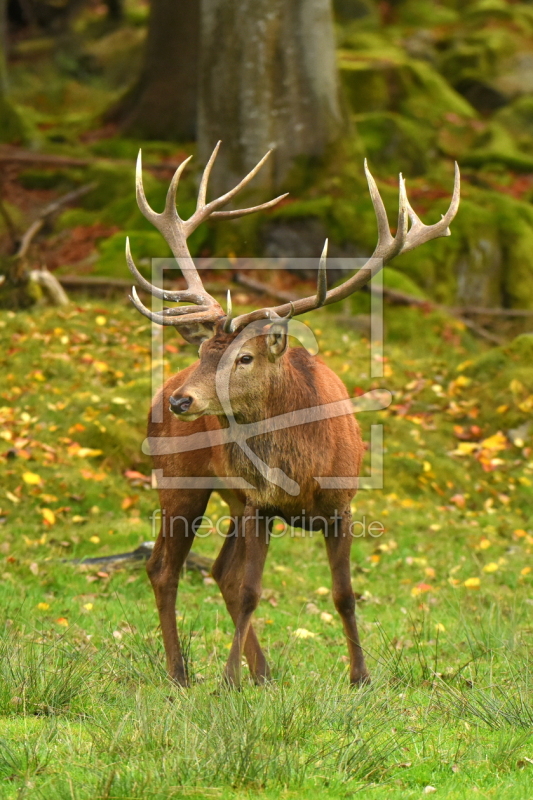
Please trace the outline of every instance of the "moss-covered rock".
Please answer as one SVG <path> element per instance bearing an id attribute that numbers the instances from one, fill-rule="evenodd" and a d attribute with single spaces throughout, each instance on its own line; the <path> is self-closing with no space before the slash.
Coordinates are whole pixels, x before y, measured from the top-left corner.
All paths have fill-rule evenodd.
<path id="1" fill-rule="evenodd" d="M 353 110 L 357 113 L 389 110 L 397 112 L 430 125 L 439 125 L 445 114 L 452 113 L 468 118 L 476 116 L 474 110 L 458 93 L 454 91 L 431 65 L 422 61 L 408 58 L 405 53 L 389 46 L 385 49 L 372 49 L 360 51 L 344 50 L 340 52 L 339 61 L 341 76 L 346 94 Z"/>
<path id="2" fill-rule="evenodd" d="M 411 175 L 417 176 L 425 173 L 432 155 L 434 139 L 430 130 L 426 128 L 421 130 L 419 124 L 404 116 L 390 112 L 375 112 L 355 116 L 356 124 L 364 146 L 365 152 L 370 161 L 375 163 L 379 162 L 381 167 L 388 168 L 394 173 L 402 171 L 406 171 Z"/>

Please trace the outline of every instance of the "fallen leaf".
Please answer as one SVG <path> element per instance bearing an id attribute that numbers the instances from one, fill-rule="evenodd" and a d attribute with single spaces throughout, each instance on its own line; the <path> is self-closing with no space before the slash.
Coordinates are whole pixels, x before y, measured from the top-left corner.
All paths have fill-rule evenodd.
<path id="1" fill-rule="evenodd" d="M 481 580 L 477 577 L 473 577 L 465 580 L 463 584 L 465 588 L 472 589 L 479 589 L 481 584 Z"/>
<path id="2" fill-rule="evenodd" d="M 47 603 L 45 602 L 41 602 L 37 604 L 37 608 L 42 611 L 45 611 L 49 609 L 50 607 L 51 606 Z"/>
<path id="3" fill-rule="evenodd" d="M 42 515 L 44 523 L 50 526 L 54 525 L 56 521 L 56 517 L 54 512 L 48 508 L 43 508 L 39 510 Z"/>
<path id="4" fill-rule="evenodd" d="M 316 638 L 317 634 L 308 630 L 304 628 L 297 628 L 293 633 L 293 637 L 301 639 Z"/>
<path id="5" fill-rule="evenodd" d="M 42 481 L 41 477 L 37 474 L 32 472 L 25 472 L 22 477 L 24 482 L 30 485 L 39 485 Z"/>
<path id="6" fill-rule="evenodd" d="M 69 624 L 67 619 L 63 617 L 60 617 L 55 620 L 56 624 L 57 624 L 64 627 L 68 627 Z"/>

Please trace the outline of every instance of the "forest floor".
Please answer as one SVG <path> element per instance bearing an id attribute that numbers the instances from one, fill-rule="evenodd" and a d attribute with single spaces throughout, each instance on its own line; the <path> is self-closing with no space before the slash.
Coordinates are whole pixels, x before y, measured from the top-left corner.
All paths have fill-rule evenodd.
<path id="1" fill-rule="evenodd" d="M 123 552 L 155 537 L 150 517 L 159 504 L 150 484 L 150 467 L 140 450 L 153 385 L 150 326 L 121 301 L 79 299 L 66 308 L 3 314 L 0 323 L 0 607 L 0 798 L 24 798 L 315 797 L 415 798 L 430 793 L 449 798 L 472 796 L 521 800 L 530 795 L 533 765 L 533 720 L 531 658 L 533 586 L 533 450 L 528 444 L 533 392 L 532 337 L 520 336 L 506 347 L 489 349 L 470 338 L 457 321 L 423 309 L 387 309 L 384 378 L 369 379 L 369 342 L 322 310 L 306 317 L 319 341 L 321 356 L 341 375 L 353 396 L 378 386 L 394 392 L 390 408 L 358 415 L 367 443 L 371 424 L 384 424 L 384 489 L 359 492 L 354 504 L 354 519 L 382 522 L 384 534 L 354 539 L 353 571 L 362 639 L 374 682 L 356 691 L 348 688 L 345 640 L 330 597 L 330 579 L 321 535 L 285 535 L 272 541 L 256 625 L 273 667 L 273 684 L 258 689 L 245 680 L 242 692 L 218 691 L 233 626 L 211 577 L 188 571 L 180 584 L 178 618 L 194 685 L 182 692 L 167 681 L 154 598 L 144 570 L 74 566 L 64 560 Z M 213 522 L 195 542 L 194 551 L 213 557 L 222 541 L 213 527 L 226 510 L 216 495 L 207 510 Z M 166 331 L 164 347 L 167 374 L 194 361 L 196 352 Z"/>

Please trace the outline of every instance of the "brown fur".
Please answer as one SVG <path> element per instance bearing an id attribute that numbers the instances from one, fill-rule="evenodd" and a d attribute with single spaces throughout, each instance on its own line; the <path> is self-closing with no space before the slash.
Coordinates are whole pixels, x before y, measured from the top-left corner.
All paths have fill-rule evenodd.
<path id="1" fill-rule="evenodd" d="M 248 490 L 219 490 L 228 503 L 237 535 L 227 537 L 212 570 L 237 628 L 224 675 L 229 683 L 239 685 L 242 654 L 246 655 L 254 679 L 259 683 L 269 678 L 268 666 L 251 624 L 251 617 L 260 599 L 262 574 L 268 546 L 267 522 L 253 520 L 255 515 L 276 515 L 288 521 L 297 519 L 302 527 L 323 528 L 333 582 L 333 599 L 344 624 L 350 656 L 350 677 L 352 684 L 369 680 L 358 636 L 354 611 L 355 604 L 350 577 L 350 505 L 355 489 L 321 489 L 315 476 L 349 477 L 358 476 L 364 448 L 354 415 L 349 414 L 261 434 L 248 440 L 249 447 L 271 468 L 279 468 L 300 485 L 300 494 L 293 496 L 264 478 L 237 443 L 212 446 L 190 452 L 154 456 L 154 467 L 163 471 L 164 476 L 193 476 L 243 477 L 255 488 Z M 253 354 L 253 366 L 232 365 L 230 391 L 233 413 L 239 424 L 247 424 L 290 412 L 347 399 L 348 393 L 340 380 L 320 359 L 311 357 L 303 348 L 289 348 L 280 335 L 275 342 L 266 332 L 246 344 L 239 352 Z M 201 346 L 201 360 L 170 378 L 163 388 L 163 422 L 148 424 L 149 437 L 177 437 L 199 432 L 216 432 L 229 425 L 216 394 L 214 378 L 218 363 L 237 335 L 218 332 Z M 188 682 L 176 628 L 175 605 L 179 574 L 194 539 L 178 521 L 171 535 L 162 527 L 148 569 L 158 607 L 170 675 L 180 684 Z M 160 502 L 166 518 L 185 517 L 190 523 L 205 512 L 211 489 L 160 489 Z M 186 425 L 169 410 L 169 398 L 195 398 Z M 271 357 L 276 344 L 281 352 Z M 203 416 L 193 418 L 199 408 Z"/>

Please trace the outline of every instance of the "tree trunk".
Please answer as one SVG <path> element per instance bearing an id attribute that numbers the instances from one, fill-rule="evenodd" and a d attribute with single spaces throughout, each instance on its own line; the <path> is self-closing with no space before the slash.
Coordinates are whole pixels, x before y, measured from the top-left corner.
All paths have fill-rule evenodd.
<path id="1" fill-rule="evenodd" d="M 197 96 L 197 80 L 199 48 L 200 0 L 152 0 L 150 17 L 143 65 L 140 77 L 114 108 L 106 115 L 108 120 L 119 122 L 124 133 L 150 139 L 173 140 L 191 140 L 196 138 Z"/>
<path id="2" fill-rule="evenodd" d="M 213 175 L 213 191 L 217 193 L 226 190 L 251 169 L 267 150 L 275 146 L 275 154 L 254 181 L 256 187 L 269 188 L 282 183 L 297 156 L 322 157 L 329 145 L 343 133 L 343 118 L 340 109 L 331 0 L 202 0 L 200 85 L 198 134 L 200 158 L 204 163 L 219 138 L 223 140 L 218 163 Z"/>
<path id="3" fill-rule="evenodd" d="M 7 41 L 6 28 L 6 0 L 0 0 L 0 142 L 10 142 L 19 141 L 24 138 L 24 130 L 22 122 L 17 112 L 11 104 L 7 96 L 7 81 L 6 58 Z"/>

